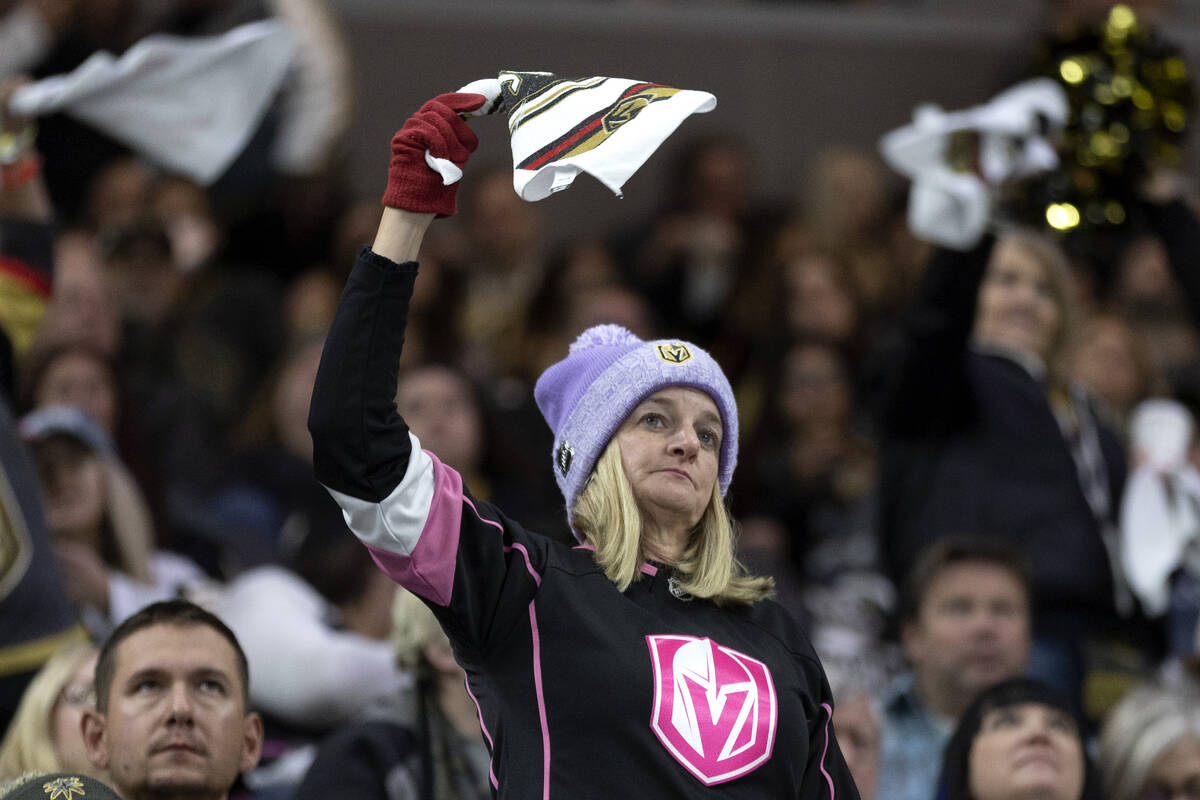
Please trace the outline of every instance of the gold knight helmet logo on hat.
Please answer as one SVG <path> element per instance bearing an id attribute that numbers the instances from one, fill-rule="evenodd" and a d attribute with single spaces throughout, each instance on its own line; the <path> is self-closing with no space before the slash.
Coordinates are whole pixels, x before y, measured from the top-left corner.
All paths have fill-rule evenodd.
<path id="1" fill-rule="evenodd" d="M 657 345 L 657 351 L 660 359 L 669 363 L 677 364 L 681 364 L 691 359 L 692 355 L 690 351 L 686 345 L 678 343 L 672 344 L 663 344 Z"/>

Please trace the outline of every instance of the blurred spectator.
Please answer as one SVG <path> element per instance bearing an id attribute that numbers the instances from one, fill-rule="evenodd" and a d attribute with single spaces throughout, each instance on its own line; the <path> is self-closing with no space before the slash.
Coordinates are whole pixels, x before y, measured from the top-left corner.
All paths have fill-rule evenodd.
<path id="1" fill-rule="evenodd" d="M 0 167 L 0 263 L 0 285 L 4 286 L 5 302 L 0 303 L 0 512 L 0 639 L 0 728 L 6 727 L 27 684 L 58 647 L 83 635 L 52 553 L 42 508 L 36 470 L 28 450 L 19 437 L 12 409 L 15 390 L 15 357 L 22 353 L 18 345 L 25 334 L 31 335 L 41 321 L 53 259 L 50 203 L 38 169 L 38 156 L 31 137 L 17 136 L 13 163 Z M 0 85 L 0 132 L 18 134 L 29 130 L 24 120 L 14 119 L 6 114 L 8 98 L 21 81 L 9 80 Z M 30 312 L 23 320 L 6 319 L 4 313 L 18 308 Z M 14 274 L 20 279 L 8 285 Z"/>
<path id="2" fill-rule="evenodd" d="M 743 285 L 754 281 L 762 256 L 783 216 L 778 210 L 758 206 L 750 146 L 733 135 L 698 136 L 680 148 L 663 189 L 664 200 L 661 208 L 643 225 L 620 234 L 614 249 L 627 281 L 646 297 L 659 324 L 682 338 L 711 349 L 722 326 L 731 299 L 741 293 Z"/>
<path id="3" fill-rule="evenodd" d="M 1029 652 L 1031 623 L 1028 582 L 1020 556 L 997 541 L 979 538 L 946 538 L 933 543 L 915 564 L 905 584 L 901 638 L 912 671 L 898 676 L 883 697 L 883 719 L 879 796 L 897 800 L 927 800 L 935 795 L 941 754 L 950 734 L 975 696 L 990 685 L 1022 673 Z"/>
<path id="4" fill-rule="evenodd" d="M 1102 728 L 1099 743 L 1099 762 L 1106 800 L 1146 800 L 1200 795 L 1200 688 L 1190 682 L 1174 685 L 1145 684 L 1128 693 L 1111 711 Z"/>
<path id="5" fill-rule="evenodd" d="M 946 747 L 937 797 L 946 800 L 1099 800 L 1103 796 L 1095 769 L 1086 751 L 1086 725 L 1069 699 L 1049 685 L 1029 678 L 1012 678 L 982 691 L 964 712 Z"/>
<path id="6" fill-rule="evenodd" d="M 251 666 L 250 695 L 252 707 L 262 712 L 266 735 L 262 763 L 246 779 L 248 787 L 265 796 L 288 795 L 306 772 L 314 755 L 316 742 L 336 728 L 352 722 L 407 687 L 410 677 L 397 668 L 388 642 L 391 602 L 397 585 L 383 579 L 367 552 L 348 532 L 340 511 L 329 496 L 313 492 L 305 505 L 292 511 L 283 526 L 280 564 L 253 567 L 232 580 L 217 606 L 218 614 L 238 636 Z"/>
<path id="7" fill-rule="evenodd" d="M 238 428 L 221 482 L 201 505 L 207 516 L 205 536 L 219 547 L 221 564 L 230 572 L 267 561 L 277 561 L 280 550 L 279 536 L 284 522 L 294 510 L 308 506 L 310 497 L 320 489 L 312 474 L 312 444 L 306 425 L 310 399 L 324 340 L 323 331 L 294 342 L 265 379 Z"/>
<path id="8" fill-rule="evenodd" d="M 1079 696 L 1089 669 L 1088 649 L 1120 637 L 1153 654 L 1156 644 L 1135 639 L 1146 632 L 1120 622 L 1117 609 L 1129 613 L 1129 595 L 1114 568 L 1117 508 L 1127 467 L 1120 437 L 1103 422 L 1085 391 L 1065 378 L 1061 361 L 1073 320 L 1071 275 L 1057 246 L 1032 233 L 1010 232 L 994 244 L 988 238 L 968 254 L 939 249 L 930 263 L 920 293 L 905 322 L 900 348 L 889 357 L 890 387 L 881 401 L 881 526 L 884 546 L 894 575 L 904 574 L 927 541 L 953 531 L 1002 538 L 1017 547 L 1032 570 L 1035 641 L 1029 672 Z"/>
<path id="9" fill-rule="evenodd" d="M 532 384 L 545 368 L 555 362 L 581 332 L 592 325 L 603 323 L 620 324 L 639 336 L 652 339 L 651 311 L 641 296 L 625 288 L 616 263 L 608 248 L 601 241 L 590 239 L 573 239 L 565 242 L 549 255 L 544 278 L 525 310 L 525 358 L 521 373 L 526 382 Z"/>
<path id="10" fill-rule="evenodd" d="M 1099 411 L 1115 432 L 1124 432 L 1129 415 L 1137 404 L 1151 396 L 1165 393 L 1166 385 L 1156 364 L 1151 360 L 1146 338 L 1118 314 L 1102 312 L 1091 316 L 1082 323 L 1074 334 L 1067 368 L 1071 378 L 1078 381 L 1096 398 Z"/>
<path id="11" fill-rule="evenodd" d="M 811 640 L 823 659 L 850 658 L 878 662 L 880 681 L 898 666 L 898 653 L 890 653 L 882 640 L 896 611 L 896 590 L 884 571 L 875 518 L 875 451 L 873 443 L 856 430 L 854 388 L 849 360 L 839 347 L 819 339 L 799 339 L 768 359 L 778 364 L 764 391 L 767 404 L 748 440 L 751 445 L 743 459 L 748 474 L 732 501 L 745 530 L 761 537 L 763 525 L 777 528 L 783 552 L 802 588 L 803 613 Z"/>
<path id="12" fill-rule="evenodd" d="M 80 607 L 85 622 L 97 636 L 105 635 L 120 621 L 148 603 L 200 589 L 206 575 L 189 558 L 157 548 L 149 510 L 137 486 L 117 456 L 110 437 L 79 409 L 55 405 L 31 413 L 21 419 L 21 435 L 31 445 L 41 478 L 48 527 L 69 594 Z"/>
<path id="13" fill-rule="evenodd" d="M 847 764 L 858 788 L 861 800 L 873 800 L 877 796 L 881 749 L 880 713 L 877 701 L 866 691 L 859 691 L 839 698 L 835 696 L 834 729 Z"/>
<path id="14" fill-rule="evenodd" d="M 1196 461 L 1196 419 L 1184 405 L 1165 397 L 1143 401 L 1134 409 L 1129 422 L 1129 444 L 1134 467 L 1123 493 L 1120 520 L 1120 556 L 1124 572 L 1145 613 L 1164 630 L 1167 643 L 1167 664 L 1174 667 L 1194 657 L 1197 625 L 1200 620 L 1200 474 Z"/>
<path id="15" fill-rule="evenodd" d="M 0 782 L 12 780 L 28 772 L 78 771 L 106 781 L 106 770 L 95 768 L 88 759 L 83 741 L 81 723 L 84 709 L 94 707 L 93 675 L 99 649 L 88 641 L 78 641 L 63 646 L 48 660 L 28 687 L 0 745 Z"/>
<path id="16" fill-rule="evenodd" d="M 84 412 L 110 436 L 116 436 L 120 428 L 121 394 L 113 356 L 93 346 L 88 340 L 81 340 L 48 347 L 31 354 L 26 366 L 28 373 L 25 392 L 26 407 L 31 410 L 53 406 L 71 406 Z"/>
<path id="17" fill-rule="evenodd" d="M 246 780 L 256 790 L 289 791 L 303 775 L 313 755 L 312 744 L 334 728 L 352 721 L 385 698 L 395 696 L 409 680 L 396 666 L 387 640 L 395 586 L 376 568 L 366 550 L 351 536 L 333 499 L 314 490 L 303 507 L 293 509 L 283 526 L 280 564 L 259 566 L 245 571 L 230 582 L 217 607 L 218 614 L 238 636 L 250 663 L 250 701 L 263 715 L 266 732 L 263 764 Z"/>
<path id="18" fill-rule="evenodd" d="M 90 338 L 65 338 L 56 342 L 53 334 L 42 340 L 43 328 L 35 345 L 27 355 L 23 365 L 22 406 L 28 411 L 54 406 L 69 406 L 81 410 L 102 428 L 113 440 L 122 461 L 133 475 L 144 496 L 157 528 L 162 513 L 160 476 L 152 459 L 152 452 L 138 423 L 140 415 L 130 406 L 121 367 L 113 353 L 95 345 Z"/>
<path id="19" fill-rule="evenodd" d="M 392 640 L 398 665 L 415 676 L 415 684 L 394 702 L 374 709 L 365 720 L 335 733 L 322 744 L 313 765 L 294 795 L 295 800 L 315 800 L 337 794 L 370 800 L 431 800 L 454 797 L 463 800 L 490 798 L 490 755 L 481 736 L 478 711 L 466 687 L 464 671 L 455 660 L 450 644 L 430 610 L 414 595 L 402 589 L 397 592 L 392 613 Z"/>
<path id="20" fill-rule="evenodd" d="M 121 347 L 121 323 L 119 306 L 114 289 L 103 269 L 95 236 L 80 229 L 60 233 L 55 242 L 53 292 L 46 316 L 38 333 L 38 341 L 47 347 L 62 343 L 86 342 L 90 346 L 115 358 Z"/>
<path id="21" fill-rule="evenodd" d="M 890 202 L 889 177 L 881 161 L 873 153 L 846 147 L 831 147 L 815 155 L 802 199 L 804 224 L 810 233 L 813 245 L 845 266 L 848 279 L 861 303 L 862 326 L 872 333 L 895 318 L 908 299 L 912 274 L 905 269 L 900 253 L 893 252 L 893 221 L 898 214 Z"/>
<path id="22" fill-rule="evenodd" d="M 827 673 L 834 702 L 833 723 L 836 737 L 859 793 L 860 800 L 874 800 L 878 796 L 881 747 L 882 708 L 876 695 L 878 684 L 871 670 L 861 671 L 831 663 L 822 652 L 821 657 Z"/>
<path id="23" fill-rule="evenodd" d="M 475 497 L 501 505 L 523 515 L 533 530 L 570 541 L 561 499 L 550 474 L 545 471 L 544 459 L 530 460 L 529 449 L 512 444 L 511 422 L 519 412 L 498 413 L 461 369 L 449 365 L 425 364 L 403 369 L 399 377 L 396 399 L 397 409 L 420 440 L 424 449 L 438 454 L 439 458 L 469 480 Z M 553 443 L 548 440 L 545 448 L 532 450 L 535 457 L 550 451 Z"/>
<path id="24" fill-rule="evenodd" d="M 782 233 L 755 279 L 747 283 L 733 302 L 718 349 L 734 367 L 732 376 L 747 429 L 758 430 L 768 409 L 771 393 L 781 373 L 779 363 L 784 348 L 796 340 L 819 342 L 841 351 L 841 359 L 851 373 L 857 373 L 866 343 L 860 300 L 842 264 L 827 252 L 813 247 L 811 236 L 795 229 Z"/>
<path id="25" fill-rule="evenodd" d="M 526 317 L 526 310 L 544 278 L 546 268 L 545 255 L 541 249 L 543 213 L 538 205 L 524 201 L 513 190 L 511 168 L 498 164 L 477 171 L 465 182 L 459 201 L 464 250 L 451 256 L 461 270 L 464 282 L 459 331 L 465 349 L 464 364 L 475 379 L 506 376 L 520 370 L 520 344 L 525 340 L 522 324 Z"/>
<path id="26" fill-rule="evenodd" d="M 1117 308 L 1123 311 L 1148 344 L 1151 362 L 1162 374 L 1171 377 L 1200 360 L 1200 336 L 1197 332 L 1197 299 L 1186 294 L 1188 284 L 1177 282 L 1173 273 L 1190 268 L 1186 262 L 1173 267 L 1164 240 L 1156 234 L 1146 234 L 1136 239 L 1123 250 L 1119 263 L 1113 300 Z"/>
<path id="27" fill-rule="evenodd" d="M 13 75 L 27 73 L 51 45 L 55 37 L 70 21 L 76 5 L 75 0 L 20 0 L 0 4 L 0 57 L 0 80 Z"/>
<path id="28" fill-rule="evenodd" d="M 131 227 L 146 218 L 152 187 L 156 174 L 156 169 L 137 156 L 127 155 L 110 161 L 102 165 L 95 176 L 80 193 L 84 198 L 84 205 L 79 222 L 80 226 L 94 234 Z"/>

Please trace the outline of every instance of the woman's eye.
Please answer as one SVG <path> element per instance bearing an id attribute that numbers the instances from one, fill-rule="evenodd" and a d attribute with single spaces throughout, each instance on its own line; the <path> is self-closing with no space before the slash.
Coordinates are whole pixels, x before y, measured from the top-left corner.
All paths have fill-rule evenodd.
<path id="1" fill-rule="evenodd" d="M 703 429 L 698 432 L 698 437 L 704 446 L 715 447 L 719 444 L 719 436 L 714 431 Z"/>
<path id="2" fill-rule="evenodd" d="M 156 690 L 160 687 L 160 683 L 154 679 L 146 679 L 139 682 L 135 685 L 134 690 L 137 693 L 148 693 Z"/>
<path id="3" fill-rule="evenodd" d="M 661 427 L 665 424 L 662 416 L 657 413 L 649 413 L 643 416 L 642 420 L 648 427 L 657 428 Z"/>
<path id="4" fill-rule="evenodd" d="M 199 686 L 201 690 L 207 693 L 218 694 L 225 694 L 225 688 L 223 684 L 215 680 L 205 680 L 200 682 Z"/>
<path id="5" fill-rule="evenodd" d="M 1014 711 L 1005 709 L 1001 709 L 992 712 L 988 717 L 987 722 L 987 727 L 992 729 L 1010 727 L 1019 724 L 1019 715 Z"/>
<path id="6" fill-rule="evenodd" d="M 1052 715 L 1049 721 L 1049 727 L 1064 732 L 1072 734 L 1076 732 L 1076 726 L 1074 720 L 1069 716 L 1062 713 Z"/>

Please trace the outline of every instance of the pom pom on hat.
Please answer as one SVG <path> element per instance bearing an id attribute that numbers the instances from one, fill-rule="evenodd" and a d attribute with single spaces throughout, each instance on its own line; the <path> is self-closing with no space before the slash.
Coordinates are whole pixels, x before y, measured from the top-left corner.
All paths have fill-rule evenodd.
<path id="1" fill-rule="evenodd" d="M 581 333 L 569 347 L 569 354 L 573 354 L 595 346 L 615 346 L 636 344 L 642 341 L 624 327 L 614 324 L 603 324 L 594 326 Z"/>
<path id="2" fill-rule="evenodd" d="M 642 399 L 667 386 L 683 386 L 699 389 L 712 397 L 725 427 L 719 456 L 718 481 L 722 495 L 727 491 L 736 465 L 738 442 L 737 406 L 729 382 L 718 364 L 707 352 L 693 344 L 677 340 L 644 341 L 620 325 L 606 324 L 587 329 L 571 344 L 567 357 L 546 369 L 535 386 L 535 401 L 554 434 L 552 457 L 556 480 L 565 498 L 569 520 L 574 505 L 598 459 L 614 433 Z"/>

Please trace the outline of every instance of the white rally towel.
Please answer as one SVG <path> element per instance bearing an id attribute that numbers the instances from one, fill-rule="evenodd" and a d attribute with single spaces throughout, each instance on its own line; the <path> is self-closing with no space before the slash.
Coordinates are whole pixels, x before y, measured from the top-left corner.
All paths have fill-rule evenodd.
<path id="1" fill-rule="evenodd" d="M 1140 598 L 1146 612 L 1154 617 L 1168 609 L 1172 575 L 1188 562 L 1200 539 L 1200 472 L 1188 461 L 1188 450 L 1194 437 L 1195 421 L 1185 407 L 1173 400 L 1157 398 L 1141 402 L 1133 413 L 1130 425 L 1131 449 L 1136 466 L 1125 485 L 1120 514 L 1120 560 L 1130 586 Z"/>
<path id="2" fill-rule="evenodd" d="M 183 174 L 206 186 L 218 178 L 246 145 L 276 93 L 292 60 L 292 35 L 281 22 L 268 20 L 244 25 L 216 37 L 188 38 L 158 34 L 142 39 L 118 59 L 108 52 L 95 53 L 72 72 L 47 78 L 17 90 L 9 102 L 14 113 L 34 117 L 62 111 L 105 132 L 161 166 Z"/>
<path id="3" fill-rule="evenodd" d="M 716 97 L 707 92 L 674 88 L 638 80 L 606 77 L 565 79 L 546 72 L 503 71 L 496 78 L 476 80 L 458 91 L 484 94 L 489 100 L 470 117 L 506 110 L 510 129 L 516 193 L 528 201 L 537 201 L 568 187 L 581 172 L 591 174 L 618 196 L 627 181 L 690 114 L 710 112 L 716 105 Z M 452 164 L 427 154 L 427 163 L 442 175 L 447 185 L 461 178 L 461 172 Z"/>
<path id="4" fill-rule="evenodd" d="M 1057 167 L 1059 161 L 1048 136 L 1065 125 L 1068 112 L 1066 94 L 1054 80 L 1038 77 L 1013 86 L 985 104 L 956 112 L 948 112 L 933 104 L 917 107 L 912 123 L 883 136 L 878 147 L 888 164 L 913 181 L 909 207 L 909 225 L 915 233 L 936 243 L 959 249 L 969 249 L 980 238 L 992 216 L 991 187 Z M 964 171 L 949 163 L 951 137 L 964 133 L 978 134 L 977 163 L 972 171 Z"/>

